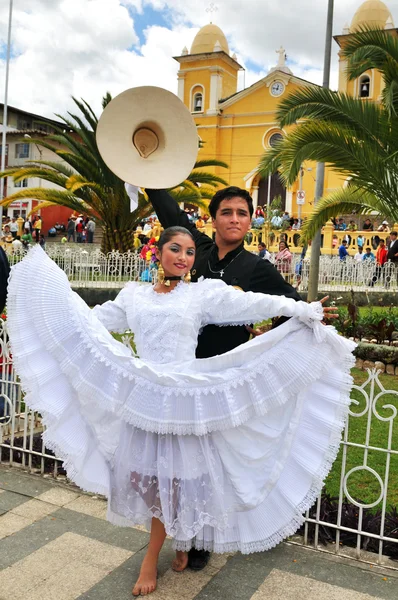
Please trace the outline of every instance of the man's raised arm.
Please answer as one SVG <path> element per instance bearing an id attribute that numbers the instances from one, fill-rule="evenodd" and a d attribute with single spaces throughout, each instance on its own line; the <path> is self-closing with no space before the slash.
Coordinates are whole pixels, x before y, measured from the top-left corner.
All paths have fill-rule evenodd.
<path id="1" fill-rule="evenodd" d="M 212 241 L 205 233 L 199 232 L 194 223 L 190 221 L 185 211 L 181 210 L 178 204 L 172 196 L 166 190 L 155 190 L 147 189 L 145 190 L 161 224 L 164 229 L 174 226 L 180 226 L 189 230 L 193 236 L 197 246 L 206 247 L 213 244 Z"/>
<path id="2" fill-rule="evenodd" d="M 168 191 L 156 189 L 157 190 L 145 189 L 146 192 L 153 207 L 162 226 L 165 228 L 178 225 L 184 227 L 189 230 L 196 229 L 195 225 L 189 219 L 185 211 L 181 210 L 180 207 L 173 197 L 167 192 Z"/>

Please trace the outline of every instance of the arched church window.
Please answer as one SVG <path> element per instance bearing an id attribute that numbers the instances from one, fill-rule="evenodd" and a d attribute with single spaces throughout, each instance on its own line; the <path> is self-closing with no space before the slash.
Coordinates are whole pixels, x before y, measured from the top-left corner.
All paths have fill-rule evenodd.
<path id="1" fill-rule="evenodd" d="M 197 92 L 194 94 L 193 101 L 193 112 L 202 112 L 203 110 L 203 96 L 201 92 Z"/>
<path id="2" fill-rule="evenodd" d="M 270 147 L 274 147 L 277 143 L 283 139 L 283 135 L 281 133 L 275 132 L 277 133 L 273 133 L 269 138 L 268 143 Z"/>
<path id="3" fill-rule="evenodd" d="M 370 78 L 368 75 L 364 75 L 360 78 L 359 83 L 359 97 L 362 98 L 368 98 L 370 95 Z"/>

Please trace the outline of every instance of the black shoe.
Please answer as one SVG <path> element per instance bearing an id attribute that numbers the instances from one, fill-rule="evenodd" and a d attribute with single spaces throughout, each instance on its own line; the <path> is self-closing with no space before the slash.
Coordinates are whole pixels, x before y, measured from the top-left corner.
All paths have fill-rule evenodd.
<path id="1" fill-rule="evenodd" d="M 188 552 L 188 567 L 195 571 L 199 571 L 205 568 L 205 567 L 209 561 L 210 557 L 210 551 L 200 550 L 193 548 Z"/>

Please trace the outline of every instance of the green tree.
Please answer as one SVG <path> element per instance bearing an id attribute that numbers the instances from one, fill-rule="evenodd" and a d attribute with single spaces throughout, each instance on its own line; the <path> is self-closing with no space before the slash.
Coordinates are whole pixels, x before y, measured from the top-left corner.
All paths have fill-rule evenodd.
<path id="1" fill-rule="evenodd" d="M 144 194 L 140 194 L 138 207 L 134 212 L 130 212 L 130 201 L 124 187 L 124 182 L 115 175 L 103 161 L 96 144 L 96 130 L 98 119 L 94 112 L 87 102 L 73 98 L 76 105 L 79 110 L 78 114 L 68 113 L 68 117 L 57 116 L 65 123 L 65 127 L 54 127 L 56 133 L 42 137 L 26 139 L 28 143 L 37 144 L 54 152 L 63 161 L 39 160 L 28 162 L 24 166 L 12 167 L 1 173 L 0 177 L 13 177 L 15 182 L 21 181 L 26 178 L 40 178 L 60 187 L 56 188 L 24 188 L 4 199 L 2 203 L 5 208 L 14 201 L 32 197 L 40 201 L 35 211 L 54 204 L 67 207 L 74 211 L 92 216 L 103 229 L 102 250 L 108 252 L 113 249 L 125 252 L 133 247 L 133 238 L 132 231 L 139 222 L 153 212 L 153 208 Z M 177 201 L 189 203 L 205 209 L 216 188 L 221 184 L 228 185 L 224 179 L 206 170 L 209 167 L 227 167 L 226 163 L 215 160 L 202 160 L 197 162 L 188 178 L 170 191 Z M 103 108 L 112 100 L 109 93 L 103 99 Z"/>
<path id="2" fill-rule="evenodd" d="M 398 39 L 387 31 L 364 29 L 349 39 L 342 52 L 342 57 L 348 59 L 347 76 L 353 80 L 370 68 L 381 71 L 385 84 L 381 100 L 377 103 L 364 99 L 357 99 L 344 94 L 313 86 L 309 86 L 288 96 L 278 107 L 278 120 L 281 127 L 297 124 L 285 138 L 264 154 L 259 165 L 260 175 L 265 176 L 278 170 L 286 184 L 291 185 L 299 175 L 301 164 L 307 160 L 325 162 L 330 169 L 350 178 L 347 187 L 336 190 L 326 195 L 319 201 L 303 227 L 303 239 L 310 239 L 327 220 L 340 214 L 366 214 L 376 211 L 394 222 L 398 216 Z"/>

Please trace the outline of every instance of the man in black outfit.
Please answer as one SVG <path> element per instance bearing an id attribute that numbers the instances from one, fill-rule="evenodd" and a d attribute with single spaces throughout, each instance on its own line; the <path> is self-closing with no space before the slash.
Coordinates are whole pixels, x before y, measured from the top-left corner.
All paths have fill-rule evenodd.
<path id="1" fill-rule="evenodd" d="M 388 250 L 387 259 L 396 264 L 398 264 L 398 248 L 397 231 L 392 231 L 390 234 L 390 241 L 388 246 Z"/>
<path id="2" fill-rule="evenodd" d="M 161 224 L 165 228 L 177 225 L 182 226 L 190 231 L 196 241 L 196 258 L 191 274 L 192 281 L 197 281 L 199 277 L 222 279 L 226 284 L 238 287 L 245 291 L 261 292 L 273 295 L 282 295 L 298 300 L 302 300 L 296 290 L 287 282 L 270 262 L 244 249 L 244 238 L 250 227 L 253 210 L 251 195 L 245 190 L 232 186 L 216 192 L 208 206 L 215 230 L 215 241 L 197 229 L 194 223 L 189 220 L 186 213 L 180 209 L 175 200 L 164 190 L 145 190 L 156 212 Z M 196 358 L 205 358 L 224 353 L 249 340 L 250 332 L 245 326 L 231 326 L 221 327 L 214 325 L 207 325 L 199 336 L 196 352 Z M 209 560 L 210 552 L 190 549 L 188 565 L 195 570 L 202 570 Z M 278 319 L 278 324 L 284 322 L 286 318 Z"/>

